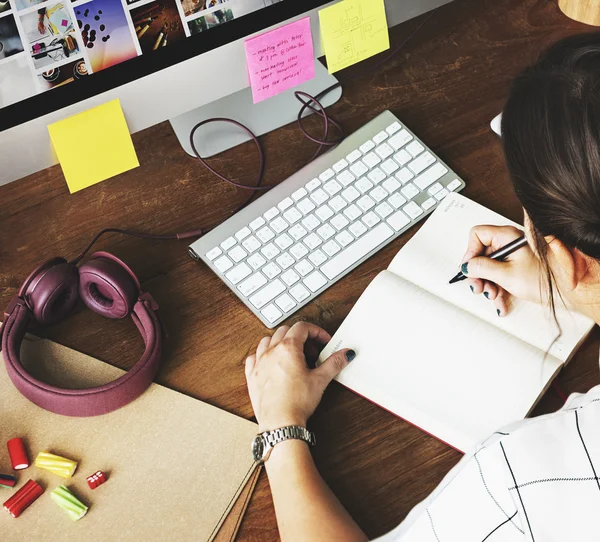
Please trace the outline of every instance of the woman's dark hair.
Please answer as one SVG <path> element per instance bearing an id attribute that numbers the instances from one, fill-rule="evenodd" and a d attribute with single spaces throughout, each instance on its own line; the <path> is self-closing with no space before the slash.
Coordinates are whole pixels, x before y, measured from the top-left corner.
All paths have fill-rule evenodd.
<path id="1" fill-rule="evenodd" d="M 533 65 L 524 70 L 514 81 L 502 116 L 502 134 L 506 161 L 515 191 L 532 224 L 533 241 L 547 279 L 549 305 L 554 314 L 553 276 L 548 263 L 545 236 L 553 236 L 572 249 L 576 249 L 593 258 L 600 260 L 600 31 L 566 38 L 549 47 Z"/>

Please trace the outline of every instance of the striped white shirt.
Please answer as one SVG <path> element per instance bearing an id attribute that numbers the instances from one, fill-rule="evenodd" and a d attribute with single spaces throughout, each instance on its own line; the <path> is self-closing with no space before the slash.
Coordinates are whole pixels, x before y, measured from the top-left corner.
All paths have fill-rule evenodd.
<path id="1" fill-rule="evenodd" d="M 600 541 L 600 405 L 600 385 L 585 394 L 573 394 L 559 412 L 522 421 L 494 434 L 456 465 L 427 499 L 415 507 L 400 526 L 379 540 L 383 542 L 507 542 Z"/>

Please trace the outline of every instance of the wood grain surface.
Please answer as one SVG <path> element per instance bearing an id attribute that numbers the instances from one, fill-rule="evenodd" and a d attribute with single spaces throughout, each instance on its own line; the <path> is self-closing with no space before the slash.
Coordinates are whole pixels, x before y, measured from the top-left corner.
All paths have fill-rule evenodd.
<path id="1" fill-rule="evenodd" d="M 385 53 L 338 75 L 344 83 L 344 97 L 329 111 L 350 133 L 387 108 L 397 115 L 468 182 L 464 195 L 514 220 L 521 221 L 521 212 L 504 168 L 501 142 L 489 129 L 489 121 L 501 110 L 512 78 L 548 44 L 565 35 L 591 30 L 563 16 L 554 0 L 456 0 L 438 10 L 401 50 L 373 73 L 359 76 L 385 58 Z M 168 123 L 163 123 L 133 136 L 141 167 L 70 196 L 58 165 L 0 188 L 0 304 L 5 306 L 37 263 L 58 255 L 74 257 L 101 228 L 110 226 L 160 233 L 211 227 L 226 219 L 247 195 L 217 180 L 181 149 Z M 150 241 L 109 234 L 94 247 L 120 256 L 136 271 L 144 287 L 157 299 L 169 336 L 167 351 L 157 382 L 246 418 L 253 416 L 244 378 L 243 361 L 267 331 L 215 275 L 187 255 L 187 241 Z M 320 441 L 314 452 L 318 467 L 337 495 L 369 536 L 381 535 L 399 523 L 415 504 L 428 495 L 460 457 L 458 453 L 417 429 L 334 383 L 328 390 L 311 424 Z M 130 368 L 142 351 L 142 343 L 131 321 L 107 321 L 80 306 L 67 321 L 36 333 L 124 368 Z M 301 310 L 289 320 L 307 319 L 334 332 L 367 285 L 416 231 L 415 226 Z M 261 138 L 267 157 L 265 184 L 277 184 L 304 165 L 316 148 L 291 124 Z M 276 540 L 278 536 L 268 481 L 262 474 L 239 534 L 239 540 Z M 564 392 L 585 391 L 598 383 L 598 332 L 594 334 L 558 379 Z M 236 180 L 252 183 L 258 162 L 255 147 L 249 143 L 216 157 L 211 163 Z M 401 44 L 429 15 L 425 15 L 392 29 L 392 48 Z M 561 405 L 557 395 L 549 390 L 535 412 L 548 412 Z M 307 123 L 317 134 L 321 127 L 314 119 Z"/>

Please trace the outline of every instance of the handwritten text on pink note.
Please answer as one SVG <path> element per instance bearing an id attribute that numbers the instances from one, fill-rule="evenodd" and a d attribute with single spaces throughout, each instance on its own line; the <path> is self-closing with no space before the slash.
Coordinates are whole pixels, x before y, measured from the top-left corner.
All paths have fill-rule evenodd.
<path id="1" fill-rule="evenodd" d="M 253 102 L 257 103 L 298 85 L 313 78 L 315 74 L 313 45 L 310 22 L 311 18 L 307 17 L 253 38 L 248 39 L 245 44 L 248 71 L 253 94 Z"/>

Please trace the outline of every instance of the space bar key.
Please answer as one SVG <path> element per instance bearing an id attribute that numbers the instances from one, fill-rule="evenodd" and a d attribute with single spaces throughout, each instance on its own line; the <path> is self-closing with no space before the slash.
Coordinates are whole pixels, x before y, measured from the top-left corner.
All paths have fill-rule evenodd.
<path id="1" fill-rule="evenodd" d="M 385 241 L 394 235 L 393 231 L 386 223 L 382 223 L 377 226 L 326 263 L 320 269 L 330 281 L 346 270 Z"/>

